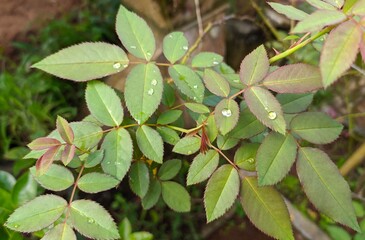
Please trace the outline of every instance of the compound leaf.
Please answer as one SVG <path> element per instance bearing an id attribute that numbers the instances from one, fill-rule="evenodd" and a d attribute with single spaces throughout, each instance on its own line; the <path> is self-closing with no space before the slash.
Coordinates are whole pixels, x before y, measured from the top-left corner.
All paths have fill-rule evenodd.
<path id="1" fill-rule="evenodd" d="M 47 232 L 45 235 L 41 240 L 75 240 L 77 239 L 75 234 L 71 227 L 67 224 L 66 223 L 62 223 L 60 224 L 59 224 Z"/>
<path id="2" fill-rule="evenodd" d="M 126 105 L 132 116 L 136 121 L 140 124 L 144 123 L 156 110 L 160 103 L 162 98 L 163 88 L 163 80 L 159 69 L 156 65 L 152 63 L 146 64 L 140 64 L 134 67 L 128 75 L 125 85 L 125 91 L 124 89 Z"/>
<path id="3" fill-rule="evenodd" d="M 259 229 L 268 235 L 278 239 L 294 240 L 289 214 L 284 201 L 280 194 L 276 191 L 274 187 L 269 186 L 259 187 L 256 178 L 252 177 L 246 177 L 242 180 L 241 189 L 241 203 L 245 212 L 252 223 Z"/>
<path id="4" fill-rule="evenodd" d="M 108 133 L 105 137 L 101 147 L 104 151 L 104 158 L 101 164 L 102 168 L 104 172 L 113 176 L 120 180 L 122 180 L 126 174 L 131 164 L 133 153 L 133 145 L 132 140 L 128 131 L 122 128 L 119 128 Z"/>
<path id="5" fill-rule="evenodd" d="M 21 232 L 34 232 L 42 229 L 50 225 L 58 219 L 62 214 L 66 208 L 67 204 L 66 200 L 58 196 L 49 194 L 40 196 L 28 202 L 17 209 L 10 216 L 5 224 L 5 226 L 13 230 Z"/>
<path id="6" fill-rule="evenodd" d="M 136 133 L 137 144 L 144 155 L 151 160 L 152 160 L 158 163 L 162 163 L 163 159 L 164 149 L 163 141 L 161 137 L 157 131 L 148 126 L 144 125 L 140 126 L 142 127 L 139 127 Z"/>
<path id="7" fill-rule="evenodd" d="M 79 82 L 87 81 L 103 77 L 120 72 L 128 66 L 129 61 L 124 51 L 116 45 L 100 42 L 93 43 L 83 43 L 63 49 L 56 53 L 49 56 L 32 66 L 58 77 Z"/>
<path id="8" fill-rule="evenodd" d="M 120 181 L 113 177 L 109 175 L 101 173 L 95 172 L 91 172 L 93 173 L 88 173 L 82 176 L 79 180 L 77 184 L 78 187 L 81 191 L 89 193 L 96 193 L 108 190 L 116 186 L 120 183 Z"/>
<path id="9" fill-rule="evenodd" d="M 297 170 L 300 181 L 306 194 L 312 203 L 322 212 L 334 220 L 340 223 L 350 227 L 357 231 L 361 231 L 356 219 L 355 211 L 351 202 L 351 193 L 348 184 L 340 174 L 336 166 L 326 154 L 320 150 L 306 147 L 307 148 L 300 148 L 297 163 Z"/>
<path id="10" fill-rule="evenodd" d="M 209 180 L 207 184 L 204 196 L 204 202 L 207 220 L 208 223 L 218 218 L 224 214 L 233 204 L 236 199 L 239 192 L 239 188 L 240 184 L 239 175 L 236 169 L 234 169 L 230 164 L 225 164 L 215 171 Z"/>
<path id="11" fill-rule="evenodd" d="M 83 235 L 89 238 L 96 239 L 104 240 L 115 239 L 119 239 L 119 234 L 118 230 L 114 221 L 110 215 L 102 206 L 95 202 L 90 200 L 76 200 L 71 203 L 70 214 L 70 219 L 72 226 L 79 232 Z"/>
<path id="12" fill-rule="evenodd" d="M 123 6 L 121 4 L 117 14 L 116 23 L 116 32 L 123 45 L 130 53 L 139 58 L 145 59 L 148 61 L 151 59 L 155 52 L 156 46 L 155 39 L 152 31 L 145 21 L 135 13 L 128 10 Z"/>

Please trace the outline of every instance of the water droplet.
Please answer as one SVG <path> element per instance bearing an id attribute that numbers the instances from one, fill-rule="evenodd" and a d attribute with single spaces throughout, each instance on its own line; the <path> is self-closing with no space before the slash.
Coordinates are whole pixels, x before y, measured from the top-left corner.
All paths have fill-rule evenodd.
<path id="1" fill-rule="evenodd" d="M 191 152 L 189 149 L 188 154 L 192 154 L 192 150 Z"/>
<path id="2" fill-rule="evenodd" d="M 113 66 L 114 69 L 119 69 L 121 66 L 121 64 L 119 63 L 114 63 Z"/>
<path id="3" fill-rule="evenodd" d="M 150 89 L 149 89 L 147 93 L 149 94 L 147 95 L 153 95 L 154 91 L 152 88 Z"/>
<path id="4" fill-rule="evenodd" d="M 239 79 L 232 80 L 236 83 L 240 82 L 239 81 Z"/>
<path id="5" fill-rule="evenodd" d="M 218 65 L 220 63 L 216 61 L 213 61 L 214 66 L 215 65 Z"/>
<path id="6" fill-rule="evenodd" d="M 222 115 L 226 117 L 229 117 L 233 114 L 232 113 L 230 109 L 225 109 L 227 108 L 223 109 L 221 113 L 222 113 Z"/>
<path id="7" fill-rule="evenodd" d="M 110 161 L 106 163 L 108 164 L 112 163 L 110 162 Z"/>
<path id="8" fill-rule="evenodd" d="M 246 160 L 248 163 L 252 164 L 256 161 L 252 158 L 250 158 Z"/>
<path id="9" fill-rule="evenodd" d="M 155 79 L 154 78 L 151 82 L 152 85 L 155 86 L 157 85 L 157 80 Z"/>
<path id="10" fill-rule="evenodd" d="M 276 112 L 272 111 L 271 110 L 268 114 L 269 119 L 273 120 L 276 119 L 277 115 Z"/>
<path id="11" fill-rule="evenodd" d="M 169 38 L 173 38 L 173 35 L 171 34 L 168 35 Z"/>
<path id="12" fill-rule="evenodd" d="M 114 163 L 117 165 L 118 165 L 122 164 L 119 162 Z"/>
<path id="13" fill-rule="evenodd" d="M 20 225 L 16 224 L 15 223 L 14 228 L 18 228 L 19 226 Z"/>
<path id="14" fill-rule="evenodd" d="M 88 223 L 91 223 L 89 224 L 94 223 L 94 219 L 90 218 L 88 219 Z"/>
<path id="15" fill-rule="evenodd" d="M 146 52 L 147 56 L 151 56 L 151 53 L 150 52 Z"/>
<path id="16" fill-rule="evenodd" d="M 182 49 L 184 50 L 188 50 L 188 46 L 183 46 Z"/>
<path id="17" fill-rule="evenodd" d="M 128 64 L 124 64 L 123 66 L 124 68 L 128 67 Z"/>
<path id="18" fill-rule="evenodd" d="M 129 48 L 136 49 L 136 46 L 132 45 L 133 46 L 129 46 L 131 47 Z"/>
<path id="19" fill-rule="evenodd" d="M 193 88 L 196 89 L 199 87 L 196 85 L 194 85 Z"/>

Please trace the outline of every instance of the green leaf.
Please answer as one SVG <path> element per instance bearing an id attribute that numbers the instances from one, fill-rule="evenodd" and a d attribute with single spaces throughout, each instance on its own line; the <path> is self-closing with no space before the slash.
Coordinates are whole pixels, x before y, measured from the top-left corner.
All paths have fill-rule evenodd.
<path id="1" fill-rule="evenodd" d="M 174 65 L 170 67 L 169 67 L 168 71 L 175 84 L 180 91 L 188 97 L 193 100 L 200 103 L 203 101 L 204 93 L 205 88 L 200 78 L 193 70 L 186 66 L 182 65 Z"/>
<path id="2" fill-rule="evenodd" d="M 353 7 L 356 2 L 360 0 L 346 0 L 346 1 L 342 9 L 344 13 L 348 13 L 351 9 L 352 10 Z"/>
<path id="3" fill-rule="evenodd" d="M 327 231 L 332 240 L 351 240 L 352 238 L 350 234 L 344 229 L 341 227 L 340 227 L 333 225 L 328 225 L 326 228 Z"/>
<path id="4" fill-rule="evenodd" d="M 309 4 L 318 9 L 335 10 L 336 10 L 336 8 L 330 4 L 327 3 L 321 0 L 306 0 Z"/>
<path id="5" fill-rule="evenodd" d="M 214 172 L 212 176 L 209 180 L 207 184 L 204 196 L 204 202 L 206 214 L 207 222 L 210 222 L 218 218 L 224 214 L 233 204 L 236 199 L 239 192 L 239 188 L 240 184 L 239 175 L 236 169 L 235 169 L 230 165 L 226 164 L 221 166 L 218 170 Z"/>
<path id="6" fill-rule="evenodd" d="M 354 210 L 351 201 L 351 193 L 348 184 L 340 174 L 336 166 L 326 154 L 320 150 L 312 148 L 300 148 L 297 163 L 297 170 L 300 181 L 303 186 L 305 192 L 311 202 L 322 212 L 332 219 L 357 231 L 361 231 L 357 222 Z"/>
<path id="7" fill-rule="evenodd" d="M 187 185 L 190 185 L 199 183 L 209 178 L 213 173 L 218 166 L 219 160 L 219 153 L 213 150 L 208 150 L 205 154 L 201 153 L 200 153 L 194 158 L 192 163 L 190 166 L 189 171 L 187 177 Z"/>
<path id="8" fill-rule="evenodd" d="M 291 127 L 292 132 L 298 135 L 302 138 L 312 143 L 319 144 L 326 144 L 331 142 L 337 139 L 341 132 L 343 128 L 342 124 L 334 120 L 327 115 L 323 113 L 319 112 L 307 112 L 299 114 L 293 118 L 290 124 L 290 129 Z"/>
<path id="9" fill-rule="evenodd" d="M 146 194 L 149 188 L 150 181 L 148 168 L 146 164 L 138 161 L 133 164 L 132 165 L 129 174 L 129 184 L 132 191 L 141 198 L 143 198 Z"/>
<path id="10" fill-rule="evenodd" d="M 74 177 L 72 173 L 66 168 L 60 165 L 54 164 L 52 164 L 46 173 L 40 176 L 36 174 L 36 170 L 35 167 L 30 168 L 30 172 L 36 181 L 43 187 L 49 190 L 56 191 L 62 191 L 70 187 L 74 182 Z"/>
<path id="11" fill-rule="evenodd" d="M 362 36 L 362 31 L 358 24 L 352 21 L 348 21 L 340 25 L 329 34 L 326 40 L 321 54 L 320 63 L 320 68 L 324 87 L 328 87 L 334 82 L 348 69 L 355 59 L 358 52 L 358 47 L 360 43 Z"/>
<path id="12" fill-rule="evenodd" d="M 314 94 L 309 93 L 297 94 L 283 93 L 285 94 L 277 94 L 276 97 L 280 104 L 284 113 L 296 113 L 305 111 L 311 103 L 312 103 Z"/>
<path id="13" fill-rule="evenodd" d="M 221 55 L 211 52 L 201 52 L 199 53 L 193 57 L 192 62 L 192 67 L 199 68 L 212 67 L 218 65 L 223 61 L 223 57 Z"/>
<path id="14" fill-rule="evenodd" d="M 244 58 L 241 64 L 240 69 L 240 78 L 243 84 L 248 85 L 252 85 L 261 81 L 266 75 L 269 69 L 269 61 L 267 53 L 263 45 L 260 45 L 259 47 L 254 50 Z"/>
<path id="15" fill-rule="evenodd" d="M 129 61 L 124 51 L 116 45 L 100 42 L 96 42 L 94 43 L 83 43 L 66 48 L 59 51 L 58 52 L 47 57 L 32 66 L 58 77 L 79 82 L 87 81 L 100 78 L 120 72 L 128 66 Z"/>
<path id="16" fill-rule="evenodd" d="M 189 193 L 188 193 L 184 187 L 179 184 L 175 182 L 169 181 L 164 181 L 160 184 L 162 184 L 162 197 L 164 201 L 167 205 L 168 207 L 177 212 L 189 212 L 191 208 L 191 202 Z"/>
<path id="17" fill-rule="evenodd" d="M 116 186 L 120 183 L 120 181 L 109 175 L 101 173 L 95 172 L 91 172 L 93 173 L 88 173 L 82 176 L 78 181 L 77 185 L 80 190 L 84 192 L 91 193 L 96 193 L 108 190 Z"/>
<path id="18" fill-rule="evenodd" d="M 151 160 L 152 160 L 158 163 L 162 163 L 163 159 L 164 149 L 163 141 L 161 137 L 157 131 L 148 126 L 144 125 L 140 127 L 139 127 L 136 133 L 137 144 L 144 155 Z"/>
<path id="19" fill-rule="evenodd" d="M 140 232 L 135 232 L 130 235 L 131 240 L 151 240 L 153 239 L 153 235 L 151 233 L 142 231 Z"/>
<path id="20" fill-rule="evenodd" d="M 286 130 L 286 125 L 281 108 L 280 104 L 272 94 L 267 90 L 263 88 L 257 87 L 251 87 L 245 91 L 244 96 L 247 104 L 251 112 L 265 125 L 273 130 L 278 132 L 284 135 Z"/>
<path id="21" fill-rule="evenodd" d="M 114 221 L 110 215 L 102 206 L 95 202 L 90 200 L 77 200 L 71 203 L 70 214 L 70 220 L 74 228 L 83 235 L 89 238 L 102 240 L 117 239 L 119 238 L 119 233 Z"/>
<path id="22" fill-rule="evenodd" d="M 229 96 L 230 91 L 230 87 L 228 82 L 218 73 L 213 70 L 209 69 L 205 69 L 204 73 L 203 80 L 207 89 L 214 94 L 218 96 L 225 97 Z"/>
<path id="23" fill-rule="evenodd" d="M 252 223 L 259 229 L 266 234 L 276 239 L 294 240 L 289 214 L 283 199 L 280 194 L 276 191 L 274 187 L 269 186 L 259 187 L 257 183 L 257 179 L 253 177 L 246 177 L 242 180 L 241 189 L 241 203 L 245 212 Z"/>
<path id="24" fill-rule="evenodd" d="M 213 115 L 209 115 L 207 119 L 206 120 L 206 129 L 208 137 L 210 141 L 210 142 L 214 142 L 218 135 L 218 130 L 216 124 L 215 119 Z"/>
<path id="25" fill-rule="evenodd" d="M 218 135 L 217 141 L 217 145 L 220 150 L 228 150 L 234 147 L 238 144 L 239 140 L 240 139 L 230 137 L 229 135 L 225 135 L 225 136 Z"/>
<path id="26" fill-rule="evenodd" d="M 178 142 L 177 142 L 172 151 L 176 153 L 182 154 L 185 155 L 190 155 L 196 152 L 200 149 L 201 142 L 199 138 L 191 136 L 187 136 L 183 138 Z"/>
<path id="27" fill-rule="evenodd" d="M 353 5 L 352 9 L 352 13 L 356 15 L 364 16 L 365 14 L 365 1 L 363 0 L 359 0 Z"/>
<path id="28" fill-rule="evenodd" d="M 56 123 L 57 129 L 60 134 L 60 135 L 65 142 L 69 144 L 73 144 L 72 143 L 74 139 L 74 134 L 72 129 L 67 121 L 63 118 L 59 116 L 57 116 L 57 120 Z"/>
<path id="29" fill-rule="evenodd" d="M 4 225 L 9 228 L 16 231 L 23 232 L 34 232 L 42 229 L 50 225 L 58 219 L 63 213 L 67 206 L 67 201 L 57 195 L 46 195 L 40 196 L 28 202 L 17 209 L 10 216 L 7 221 Z"/>
<path id="30" fill-rule="evenodd" d="M 246 139 L 254 136 L 264 131 L 266 128 L 251 112 L 248 108 L 245 108 L 240 114 L 239 119 L 236 126 L 234 128 L 229 134 L 230 137 L 241 139 Z"/>
<path id="31" fill-rule="evenodd" d="M 3 189 L 9 192 L 11 192 L 16 182 L 16 180 L 13 175 L 5 171 L 0 170 L 0 189 Z"/>
<path id="32" fill-rule="evenodd" d="M 180 170 L 182 165 L 182 161 L 178 159 L 173 159 L 163 163 L 159 170 L 157 176 L 158 174 L 159 179 L 164 181 L 166 180 L 170 180 L 176 176 Z"/>
<path id="33" fill-rule="evenodd" d="M 27 145 L 31 150 L 43 150 L 48 149 L 52 147 L 56 147 L 61 145 L 61 142 L 56 139 L 47 137 L 40 137 L 42 138 L 37 138 Z"/>
<path id="34" fill-rule="evenodd" d="M 103 136 L 103 132 L 100 126 L 90 122 L 72 122 L 74 123 L 70 123 L 70 125 L 73 130 L 75 138 L 74 139 L 73 144 L 80 149 L 87 151 L 95 147 L 100 141 Z"/>
<path id="35" fill-rule="evenodd" d="M 237 123 L 239 116 L 239 107 L 237 103 L 237 102 L 232 99 L 222 99 L 218 104 L 215 109 L 215 118 L 216 124 L 221 134 L 224 135 L 231 131 L 235 126 Z"/>
<path id="36" fill-rule="evenodd" d="M 269 5 L 277 12 L 284 15 L 290 19 L 293 20 L 297 20 L 299 21 L 305 19 L 308 15 L 308 14 L 294 7 L 289 5 L 285 5 L 278 3 L 272 2 L 268 2 Z"/>
<path id="37" fill-rule="evenodd" d="M 196 113 L 204 114 L 206 113 L 210 113 L 210 111 L 208 107 L 202 104 L 196 103 L 184 103 L 185 106 L 190 110 Z"/>
<path id="38" fill-rule="evenodd" d="M 264 80 L 263 84 L 269 89 L 279 93 L 303 93 L 308 92 L 322 88 L 321 74 L 319 68 L 308 64 L 300 63 L 298 64 L 292 64 L 280 67 L 276 70 L 268 75 Z"/>
<path id="39" fill-rule="evenodd" d="M 169 34 L 163 39 L 163 52 L 166 58 L 169 62 L 173 64 L 178 60 L 184 56 L 188 49 L 188 41 L 185 36 L 183 32 L 173 32 Z"/>
<path id="40" fill-rule="evenodd" d="M 159 133 L 163 140 L 165 142 L 171 145 L 175 145 L 180 139 L 180 138 L 177 132 L 174 130 L 167 127 L 157 127 L 156 129 L 158 133 Z"/>
<path id="41" fill-rule="evenodd" d="M 13 188 L 12 193 L 12 201 L 16 207 L 23 204 L 33 199 L 37 196 L 37 191 L 38 185 L 36 181 L 34 179 L 29 172 L 27 172 L 20 177 L 19 177 Z"/>
<path id="42" fill-rule="evenodd" d="M 122 240 L 129 240 L 129 237 L 132 232 L 132 227 L 130 222 L 126 216 L 122 221 L 119 226 L 119 233 L 121 237 Z"/>
<path id="43" fill-rule="evenodd" d="M 93 116 L 99 121 L 105 125 L 113 127 L 114 126 L 119 126 L 122 122 L 124 114 L 123 111 L 120 99 L 119 98 L 113 89 L 104 83 L 99 81 L 92 81 L 87 84 L 85 95 L 86 101 L 88 108 Z"/>
<path id="44" fill-rule="evenodd" d="M 134 67 L 128 75 L 125 85 L 125 99 L 127 107 L 134 119 L 140 124 L 144 123 L 156 110 L 160 103 L 162 98 L 163 86 L 163 80 L 159 69 L 156 65 L 152 63 L 146 64 L 140 64 Z"/>
<path id="45" fill-rule="evenodd" d="M 142 200 L 142 205 L 145 210 L 147 210 L 153 207 L 158 201 L 160 197 L 161 193 L 161 182 L 156 179 L 152 179 L 148 190 L 146 194 Z"/>
<path id="46" fill-rule="evenodd" d="M 122 180 L 126 174 L 131 164 L 133 153 L 133 145 L 132 140 L 128 131 L 122 128 L 119 128 L 108 133 L 104 139 L 101 147 L 104 151 L 104 158 L 101 164 L 102 168 L 104 172 L 113 176 L 120 180 Z"/>
<path id="47" fill-rule="evenodd" d="M 182 111 L 180 110 L 169 110 L 165 112 L 164 112 L 159 116 L 157 120 L 157 124 L 166 125 L 175 122 L 182 115 Z"/>
<path id="48" fill-rule="evenodd" d="M 170 108 L 174 106 L 176 99 L 175 94 L 175 90 L 172 86 L 172 84 L 165 82 L 164 84 L 164 88 L 162 98 L 162 103 L 166 106 L 170 107 Z"/>
<path id="49" fill-rule="evenodd" d="M 43 238 L 40 240 L 75 240 L 77 239 L 75 234 L 71 227 L 68 224 L 62 223 L 60 224 L 59 224 L 47 232 Z"/>
<path id="50" fill-rule="evenodd" d="M 97 150 L 93 152 L 89 154 L 89 155 L 85 161 L 84 167 L 85 166 L 87 168 L 91 168 L 97 166 L 99 164 L 100 164 L 104 157 L 104 150 Z"/>
<path id="51" fill-rule="evenodd" d="M 340 9 L 344 4 L 344 0 L 323 0 L 326 2 Z"/>
<path id="52" fill-rule="evenodd" d="M 292 135 L 288 134 L 285 136 L 278 133 L 272 132 L 265 139 L 258 150 L 256 157 L 257 166 L 258 180 L 260 186 L 269 185 L 273 185 L 282 180 L 289 171 L 295 160 L 297 153 L 297 145 L 296 141 Z"/>
<path id="53" fill-rule="evenodd" d="M 148 61 L 151 59 L 155 52 L 156 46 L 155 39 L 152 31 L 145 21 L 133 12 L 127 10 L 124 6 L 120 5 L 117 15 L 116 22 L 116 32 L 123 45 L 130 53 L 139 58 L 145 59 Z"/>
<path id="54" fill-rule="evenodd" d="M 318 10 L 308 16 L 298 23 L 292 31 L 292 33 L 298 33 L 313 32 L 321 30 L 323 27 L 337 24 L 343 22 L 347 17 L 343 12 L 336 10 Z"/>
<path id="55" fill-rule="evenodd" d="M 260 145 L 261 144 L 255 143 L 243 143 L 241 147 L 235 152 L 234 159 L 234 163 L 240 168 L 249 171 L 256 171 L 256 157 L 257 151 Z"/>

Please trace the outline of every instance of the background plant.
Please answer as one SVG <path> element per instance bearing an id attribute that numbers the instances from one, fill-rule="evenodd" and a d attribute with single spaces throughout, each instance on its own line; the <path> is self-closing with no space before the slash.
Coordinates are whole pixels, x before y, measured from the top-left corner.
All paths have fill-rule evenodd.
<path id="1" fill-rule="evenodd" d="M 57 129 L 47 137 L 37 139 L 28 145 L 33 150 L 26 158 L 38 158 L 36 166 L 30 170 L 37 181 L 46 188 L 55 191 L 63 190 L 74 185 L 69 203 L 55 195 L 43 195 L 29 202 L 14 212 L 8 220 L 7 226 L 12 229 L 25 232 L 36 231 L 55 223 L 55 227 L 46 234 L 45 239 L 64 234 L 70 239 L 74 238 L 73 228 L 88 237 L 102 239 L 118 238 L 119 234 L 109 214 L 95 202 L 88 200 L 73 200 L 76 188 L 89 193 L 94 193 L 115 187 L 128 173 L 130 187 L 142 200 L 142 206 L 147 209 L 153 206 L 161 196 L 165 203 L 173 210 L 183 212 L 190 210 L 190 197 L 184 187 L 177 182 L 171 181 L 181 169 L 181 161 L 177 159 L 163 161 L 165 143 L 174 145 L 173 151 L 183 155 L 190 155 L 200 151 L 191 164 L 187 178 L 187 185 L 199 183 L 208 179 L 204 200 L 207 220 L 211 221 L 223 215 L 234 203 L 238 194 L 246 213 L 252 222 L 265 233 L 279 239 L 293 239 L 288 212 L 281 196 L 272 186 L 282 179 L 295 161 L 300 181 L 308 197 L 317 208 L 333 219 L 356 230 L 360 230 L 351 203 L 349 187 L 325 153 L 320 150 L 308 147 L 305 141 L 316 144 L 326 144 L 336 139 L 342 130 L 342 125 L 322 113 L 304 112 L 313 99 L 311 92 L 331 84 L 349 67 L 357 53 L 347 43 L 351 40 L 360 45 L 356 31 L 362 31 L 355 17 L 364 13 L 353 11 L 350 5 L 341 21 L 333 22 L 327 19 L 321 28 L 307 29 L 301 31 L 322 31 L 311 36 L 306 35 L 288 50 L 269 59 L 263 46 L 259 47 L 243 59 L 239 76 L 222 62 L 223 58 L 215 53 L 201 52 L 191 59 L 191 63 L 186 63 L 199 42 L 189 47 L 186 39 L 181 32 L 173 32 L 164 38 L 163 51 L 169 63 L 157 63 L 150 61 L 155 51 L 155 41 L 151 31 L 143 20 L 123 7 L 119 10 L 117 18 L 117 34 L 128 52 L 145 61 L 130 63 L 124 51 L 117 46 L 104 43 L 85 43 L 70 47 L 46 58 L 34 66 L 62 78 L 78 81 L 88 81 L 118 72 L 132 64 L 137 64 L 128 75 L 123 99 L 132 117 L 125 117 L 119 98 L 111 88 L 99 81 L 88 82 L 85 96 L 91 115 L 81 122 L 69 123 L 60 116 L 57 121 Z M 331 30 L 320 59 L 325 59 L 319 68 L 303 63 L 287 65 L 272 71 L 269 64 L 285 57 Z M 190 130 L 175 122 L 181 117 L 183 107 L 187 108 L 191 116 L 198 124 Z M 232 160 L 223 152 L 235 146 L 240 142 L 241 146 Z M 171 80 L 164 84 L 159 67 L 167 67 Z M 60 159 L 65 166 L 76 169 L 78 173 L 76 179 L 68 169 L 52 163 Z M 161 101 L 172 109 L 159 114 L 154 114 Z M 184 105 L 175 105 L 174 88 L 184 100 Z M 339 39 L 335 50 L 325 51 L 331 39 Z M 274 5 L 277 10 L 289 14 L 294 10 L 282 5 Z M 336 33 L 344 28 L 352 31 L 345 34 L 346 40 L 338 38 Z M 338 13 L 343 4 L 330 1 L 334 12 Z M 64 175 L 62 181 L 54 180 L 54 176 Z M 229 164 L 219 164 L 220 157 Z M 304 25 L 306 17 L 295 27 Z M 177 132 L 186 134 L 181 140 Z M 242 93 L 245 100 L 238 101 Z M 49 206 L 42 206 L 44 201 L 48 202 Z M 41 223 L 34 226 L 34 219 Z M 209 31 L 211 24 L 204 31 Z M 270 90 L 279 93 L 274 95 Z"/>

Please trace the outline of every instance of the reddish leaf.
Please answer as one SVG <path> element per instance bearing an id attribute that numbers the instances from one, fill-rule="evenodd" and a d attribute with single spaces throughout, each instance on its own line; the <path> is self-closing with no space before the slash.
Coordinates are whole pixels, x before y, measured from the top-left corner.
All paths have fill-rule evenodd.
<path id="1" fill-rule="evenodd" d="M 56 139 L 52 138 L 45 137 L 41 137 L 36 139 L 27 145 L 31 150 L 42 150 L 61 145 L 61 142 Z"/>
<path id="2" fill-rule="evenodd" d="M 62 153 L 61 160 L 65 166 L 72 160 L 75 154 L 76 147 L 74 146 L 76 145 L 72 145 L 68 144 L 65 147 L 65 148 Z"/>
<path id="3" fill-rule="evenodd" d="M 263 45 L 260 45 L 259 47 L 254 50 L 244 58 L 241 64 L 240 69 L 240 78 L 242 82 L 243 83 L 247 85 L 252 85 L 259 82 L 264 78 L 267 73 L 269 69 L 269 60 L 265 49 Z"/>
<path id="4" fill-rule="evenodd" d="M 57 129 L 60 134 L 60 135 L 65 142 L 69 144 L 73 144 L 72 143 L 74 139 L 74 134 L 72 129 L 67 121 L 63 118 L 59 116 L 57 118 L 57 124 L 56 122 Z"/>
<path id="5" fill-rule="evenodd" d="M 36 164 L 36 168 L 37 174 L 38 176 L 42 175 L 46 172 L 53 162 L 56 155 L 61 146 L 59 145 L 60 146 L 55 146 L 50 148 L 46 151 L 44 155 L 43 155 L 37 160 Z"/>
<path id="6" fill-rule="evenodd" d="M 361 40 L 362 35 L 362 31 L 358 24 L 350 20 L 340 25 L 328 35 L 327 39 L 323 47 L 320 60 L 320 68 L 324 87 L 327 87 L 337 80 L 351 65 L 355 59 L 358 52 L 358 48 Z"/>
<path id="7" fill-rule="evenodd" d="M 311 91 L 316 90 L 322 87 L 321 76 L 319 68 L 311 65 L 299 63 L 300 64 L 293 64 L 284 66 L 279 68 L 273 72 L 268 75 L 264 80 L 264 85 L 268 88 L 276 92 L 281 93 L 303 93 Z"/>

